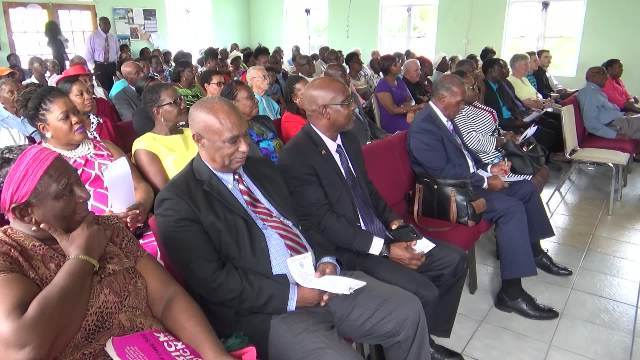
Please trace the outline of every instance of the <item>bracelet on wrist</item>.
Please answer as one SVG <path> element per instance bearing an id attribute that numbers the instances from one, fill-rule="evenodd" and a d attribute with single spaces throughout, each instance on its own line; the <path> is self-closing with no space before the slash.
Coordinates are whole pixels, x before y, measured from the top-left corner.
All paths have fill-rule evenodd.
<path id="1" fill-rule="evenodd" d="M 84 261 L 90 264 L 94 267 L 94 272 L 98 272 L 100 265 L 99 267 L 99 262 L 95 259 L 91 257 L 84 255 L 72 255 L 74 256 L 69 256 L 67 257 L 67 261 L 76 259 Z"/>

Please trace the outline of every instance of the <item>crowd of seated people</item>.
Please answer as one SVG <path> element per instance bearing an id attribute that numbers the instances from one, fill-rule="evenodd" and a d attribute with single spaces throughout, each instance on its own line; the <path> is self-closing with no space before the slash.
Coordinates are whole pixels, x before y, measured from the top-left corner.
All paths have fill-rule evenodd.
<path id="1" fill-rule="evenodd" d="M 535 320 L 558 318 L 558 311 L 539 302 L 523 288 L 522 278 L 536 275 L 538 269 L 557 276 L 571 276 L 572 270 L 555 262 L 539 242 L 555 234 L 539 196 L 550 175 L 546 165 L 508 185 L 501 179 L 511 171 L 503 150 L 531 125 L 522 120 L 534 111 L 553 108 L 577 92 L 563 88 L 549 72 L 551 53 L 545 49 L 513 55 L 508 64 L 489 46 L 476 54 L 445 56 L 432 60 L 410 50 L 388 54 L 373 50 L 367 63 L 359 49 L 344 51 L 322 45 L 316 54 L 303 54 L 297 45 L 286 58 L 281 47 L 206 48 L 197 56 L 187 52 L 142 48 L 135 60 L 128 45 L 116 43 L 107 18 L 99 18 L 99 29 L 88 38 L 85 57 L 73 54 L 63 65 L 52 59 L 30 58 L 26 70 L 15 53 L 7 58 L 10 67 L 0 68 L 0 182 L 3 186 L 0 208 L 9 225 L 0 230 L 0 286 L 11 294 L 0 299 L 0 347 L 13 356 L 72 359 L 106 357 L 103 349 L 107 338 L 162 327 L 193 346 L 207 359 L 231 359 L 222 340 L 243 333 L 262 359 L 359 359 L 350 341 L 370 344 L 388 359 L 463 359 L 462 355 L 436 342 L 451 335 L 468 266 L 464 252 L 434 238 L 436 247 L 426 254 L 416 252 L 411 241 L 390 242 L 389 232 L 406 224 L 374 188 L 365 168 L 362 146 L 406 130 L 413 173 L 448 179 L 468 179 L 482 201 L 476 210 L 495 227 L 502 282 L 495 301 L 496 308 Z M 605 138 L 640 139 L 639 100 L 628 92 L 622 79 L 622 61 L 614 58 L 587 71 L 587 85 L 576 94 L 588 132 Z M 288 257 L 310 253 L 317 275 L 343 275 L 366 281 L 366 286 L 350 295 L 338 296 L 297 284 L 287 267 Z M 123 157 L 132 175 L 135 202 L 126 209 L 114 211 L 104 169 Z M 549 110 L 534 122 L 539 125 L 534 137 L 547 154 L 564 153 L 560 117 Z M 182 283 L 178 284 L 162 267 L 169 268 Z M 151 217 L 157 225 L 155 234 L 150 225 Z"/>

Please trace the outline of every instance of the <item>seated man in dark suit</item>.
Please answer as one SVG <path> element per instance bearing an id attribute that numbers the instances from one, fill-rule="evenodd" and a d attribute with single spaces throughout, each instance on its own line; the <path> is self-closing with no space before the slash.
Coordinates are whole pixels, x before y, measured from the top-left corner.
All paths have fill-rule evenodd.
<path id="1" fill-rule="evenodd" d="M 484 84 L 485 89 L 484 96 L 484 104 L 495 110 L 498 116 L 500 127 L 507 131 L 522 132 L 535 122 L 528 123 L 522 121 L 531 111 L 516 95 L 512 84 L 506 80 L 509 75 L 509 68 L 506 62 L 499 58 L 490 58 L 482 64 L 482 71 L 485 77 Z M 555 114 L 546 112 L 534 121 L 540 126 L 534 135 L 537 142 L 541 145 L 550 153 L 562 153 L 564 149 L 562 135 L 562 130 L 559 116 Z M 565 154 L 560 154 L 558 158 L 563 159 Z"/>
<path id="2" fill-rule="evenodd" d="M 363 108 L 359 102 L 359 97 L 356 91 L 351 91 L 354 103 L 353 116 L 354 119 L 353 126 L 349 131 L 355 135 L 362 146 L 371 141 L 383 138 L 388 134 L 367 116 Z M 324 76 L 335 78 L 343 82 L 349 88 L 351 80 L 343 66 L 339 64 L 328 64 L 324 72 Z"/>
<path id="3" fill-rule="evenodd" d="M 310 251 L 317 264 L 316 276 L 339 273 L 331 247 L 322 247 L 325 243 L 312 231 L 299 227 L 293 212 L 293 204 L 283 178 L 271 162 L 260 157 L 248 157 L 250 139 L 247 135 L 247 123 L 232 103 L 220 97 L 206 97 L 190 108 L 189 122 L 199 153 L 158 195 L 155 208 L 161 239 L 171 264 L 221 336 L 242 332 L 256 345 L 261 359 L 360 359 L 359 355 L 342 338 L 347 337 L 360 342 L 383 345 L 388 359 L 427 359 L 429 350 L 427 324 L 417 298 L 411 293 L 381 282 L 362 273 L 343 273 L 348 276 L 364 280 L 367 284 L 350 295 L 335 296 L 296 284 L 288 270 L 287 258 Z"/>
<path id="4" fill-rule="evenodd" d="M 572 274 L 571 270 L 555 263 L 549 255 L 541 248 L 540 240 L 555 235 L 535 185 L 528 180 L 506 183 L 499 177 L 508 173 L 510 165 L 503 162 L 491 165 L 483 163 L 478 156 L 462 142 L 462 136 L 458 127 L 453 121 L 464 105 L 465 86 L 461 78 L 456 75 L 447 75 L 434 85 L 432 103 L 417 115 L 409 130 L 408 137 L 409 153 L 413 169 L 417 173 L 445 179 L 470 179 L 475 195 L 486 200 L 486 209 L 483 213 L 483 218 L 496 224 L 496 236 L 500 257 L 500 265 L 502 277 L 502 287 L 497 296 L 495 304 L 498 309 L 508 312 L 515 312 L 527 318 L 539 320 L 558 318 L 558 311 L 540 304 L 522 288 L 521 278 L 536 275 L 536 267 L 554 275 L 567 276 Z M 478 172 L 479 168 L 494 175 L 486 176 Z"/>
<path id="5" fill-rule="evenodd" d="M 122 73 L 125 80 L 129 84 L 116 94 L 112 99 L 112 101 L 120 117 L 124 121 L 131 121 L 133 118 L 134 111 L 141 105 L 141 98 L 136 91 L 135 87 L 139 80 L 143 78 L 144 74 L 141 65 L 133 61 L 128 61 L 122 65 Z"/>
<path id="6" fill-rule="evenodd" d="M 389 245 L 387 231 L 401 225 L 402 221 L 381 198 L 367 176 L 360 144 L 348 129 L 355 121 L 352 116 L 353 100 L 348 88 L 341 82 L 331 78 L 325 77 L 312 81 L 305 89 L 303 104 L 310 125 L 305 126 L 283 149 L 280 165 L 296 204 L 296 212 L 305 227 L 318 232 L 326 242 L 325 246 L 337 248 L 338 259 L 344 269 L 363 271 L 377 279 L 412 292 L 421 300 L 428 323 L 430 334 L 449 338 L 452 329 L 467 271 L 466 258 L 462 251 L 446 245 L 439 245 L 427 254 L 416 253 L 411 243 L 401 242 Z M 431 359 L 461 359 L 460 354 L 432 342 Z"/>

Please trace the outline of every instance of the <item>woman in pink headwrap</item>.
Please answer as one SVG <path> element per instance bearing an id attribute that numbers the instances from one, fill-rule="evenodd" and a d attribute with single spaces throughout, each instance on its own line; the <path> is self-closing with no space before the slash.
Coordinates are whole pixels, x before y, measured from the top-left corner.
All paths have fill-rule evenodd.
<path id="1" fill-rule="evenodd" d="M 193 347 L 206 359 L 230 359 L 205 316 L 185 290 L 155 261 L 141 249 L 131 234 L 115 216 L 96 216 L 88 210 L 89 193 L 82 183 L 74 168 L 57 153 L 39 144 L 26 149 L 17 159 L 6 175 L 0 201 L 0 210 L 9 216 L 11 225 L 0 229 L 0 329 L 0 346 L 2 358 L 57 359 L 110 359 L 104 348 L 109 338 L 152 329 L 166 329 Z M 6 167 L 8 162 L 1 158 L 0 167 Z"/>
<path id="2" fill-rule="evenodd" d="M 80 178 L 90 194 L 89 209 L 98 215 L 111 214 L 110 201 L 110 193 L 104 181 L 104 171 L 112 162 L 126 155 L 117 146 L 106 140 L 102 141 L 89 138 L 85 126 L 86 120 L 64 92 L 54 87 L 44 87 L 36 92 L 31 98 L 23 112 L 23 116 L 42 134 L 43 145 L 62 155 L 77 171 Z M 145 228 L 148 214 L 153 204 L 154 194 L 152 189 L 144 180 L 135 167 L 130 165 L 134 183 L 135 198 L 136 202 L 128 208 L 126 212 L 115 214 L 124 220 L 132 231 L 136 233 L 140 239 L 143 247 L 153 256 L 160 260 L 159 252 L 153 233 Z"/>

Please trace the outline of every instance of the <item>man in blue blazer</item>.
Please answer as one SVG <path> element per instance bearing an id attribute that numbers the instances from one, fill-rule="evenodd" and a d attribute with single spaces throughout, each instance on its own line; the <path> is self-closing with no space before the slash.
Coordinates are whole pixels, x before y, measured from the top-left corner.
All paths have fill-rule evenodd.
<path id="1" fill-rule="evenodd" d="M 495 224 L 497 244 L 499 250 L 502 285 L 495 302 L 496 308 L 508 312 L 514 312 L 531 319 L 553 319 L 558 317 L 558 312 L 554 309 L 540 304 L 522 288 L 521 278 L 536 275 L 536 267 L 553 275 L 568 276 L 572 274 L 571 270 L 555 263 L 551 257 L 540 247 L 540 239 L 555 236 L 536 186 L 530 181 L 522 181 L 506 183 L 499 176 L 508 174 L 510 164 L 503 162 L 491 165 L 483 163 L 478 156 L 463 143 L 461 134 L 453 120 L 464 105 L 465 86 L 461 78 L 456 75 L 447 75 L 434 84 L 432 100 L 428 106 L 416 116 L 410 127 L 408 134 L 408 148 L 412 166 L 417 175 L 423 174 L 438 178 L 455 179 L 470 179 L 475 194 L 486 200 L 486 210 L 482 213 L 483 218 Z"/>

